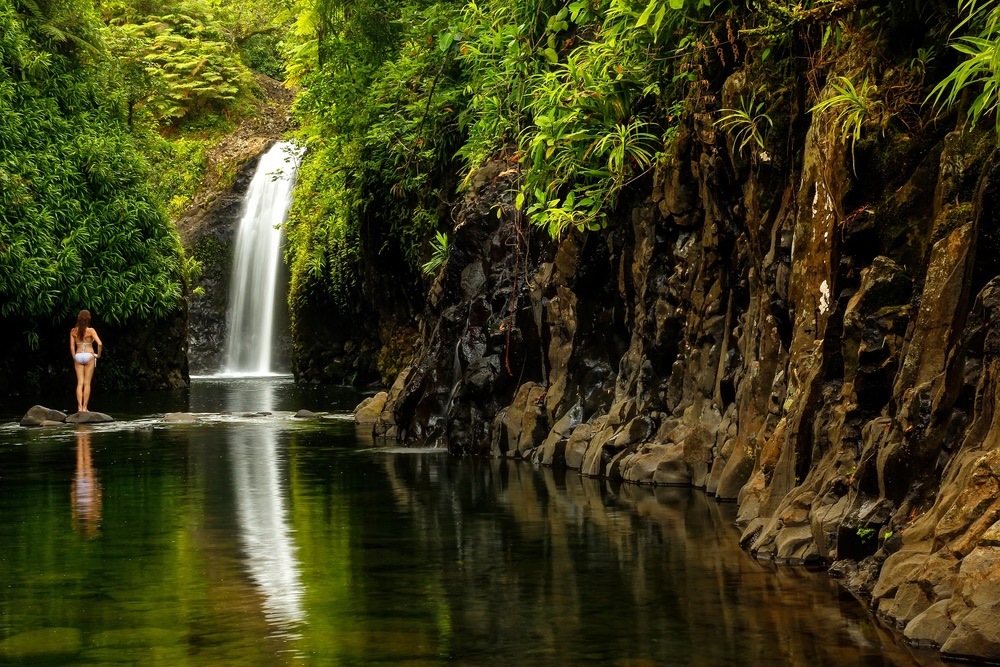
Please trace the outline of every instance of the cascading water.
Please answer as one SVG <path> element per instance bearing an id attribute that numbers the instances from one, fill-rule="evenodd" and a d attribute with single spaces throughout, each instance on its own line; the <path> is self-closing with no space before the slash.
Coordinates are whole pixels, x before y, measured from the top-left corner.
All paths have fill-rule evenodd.
<path id="1" fill-rule="evenodd" d="M 263 375 L 272 373 L 271 363 L 275 314 L 276 288 L 281 258 L 282 228 L 290 203 L 296 173 L 302 150 L 290 142 L 277 142 L 260 160 L 247 192 L 243 214 L 238 227 L 234 245 L 233 269 L 227 311 L 228 333 L 224 374 Z"/>

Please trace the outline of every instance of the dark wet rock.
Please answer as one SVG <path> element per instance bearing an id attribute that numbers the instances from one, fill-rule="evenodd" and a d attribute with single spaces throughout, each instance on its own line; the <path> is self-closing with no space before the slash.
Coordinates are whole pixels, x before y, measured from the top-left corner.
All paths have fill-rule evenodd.
<path id="1" fill-rule="evenodd" d="M 20 425 L 28 427 L 47 425 L 43 422 L 56 422 L 63 423 L 66 419 L 66 413 L 39 405 L 35 405 L 27 411 L 20 421 Z"/>
<path id="2" fill-rule="evenodd" d="M 172 422 L 189 423 L 198 421 L 198 417 L 190 413 L 176 412 L 174 413 L 166 413 L 162 419 L 165 422 Z"/>
<path id="3" fill-rule="evenodd" d="M 294 414 L 294 418 L 304 418 L 302 419 L 311 418 L 316 418 L 320 416 L 318 414 L 305 409 L 301 409 Z M 257 416 L 252 414 L 251 414 L 246 416 Z"/>
<path id="4" fill-rule="evenodd" d="M 106 423 L 115 421 L 112 417 L 104 413 L 91 411 L 87 412 L 80 412 L 72 414 L 66 417 L 65 423 L 82 424 Z"/>

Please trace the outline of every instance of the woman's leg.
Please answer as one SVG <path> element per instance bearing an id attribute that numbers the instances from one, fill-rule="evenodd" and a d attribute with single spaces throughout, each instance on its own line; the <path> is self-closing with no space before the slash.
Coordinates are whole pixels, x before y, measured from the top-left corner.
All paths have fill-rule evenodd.
<path id="1" fill-rule="evenodd" d="M 85 372 L 85 366 L 79 363 L 74 360 L 74 367 L 77 379 L 76 394 L 78 402 L 78 412 L 84 411 L 84 394 Z"/>
<path id="2" fill-rule="evenodd" d="M 96 359 L 92 357 L 84 367 L 83 392 L 82 399 L 83 411 L 88 411 L 88 407 L 91 390 L 91 382 L 94 372 L 96 364 Z"/>

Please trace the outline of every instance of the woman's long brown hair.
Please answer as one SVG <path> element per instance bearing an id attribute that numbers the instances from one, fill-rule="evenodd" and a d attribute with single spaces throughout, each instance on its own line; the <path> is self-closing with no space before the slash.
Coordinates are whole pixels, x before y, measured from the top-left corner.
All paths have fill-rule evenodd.
<path id="1" fill-rule="evenodd" d="M 91 319 L 91 313 L 85 309 L 80 311 L 77 321 L 76 329 L 77 341 L 82 343 L 85 336 L 87 327 L 90 325 Z"/>

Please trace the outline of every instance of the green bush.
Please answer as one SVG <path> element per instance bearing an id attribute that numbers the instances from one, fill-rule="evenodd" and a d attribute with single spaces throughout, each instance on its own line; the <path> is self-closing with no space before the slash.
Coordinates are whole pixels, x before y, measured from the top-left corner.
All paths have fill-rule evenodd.
<path id="1" fill-rule="evenodd" d="M 48 31 L 36 30 L 31 16 L 19 14 L 11 0 L 0 0 L 0 316 L 66 318 L 84 306 L 98 312 L 105 321 L 118 322 L 134 316 L 146 318 L 164 315 L 177 309 L 182 292 L 181 253 L 177 236 L 149 185 L 151 175 L 128 130 L 127 121 L 104 87 L 91 53 L 67 40 L 52 40 Z M 91 35 L 99 30 L 85 12 L 78 17 Z"/>
<path id="2" fill-rule="evenodd" d="M 137 107 L 146 109 L 161 126 L 176 126 L 215 116 L 236 117 L 248 110 L 256 85 L 251 74 L 244 65 L 225 25 L 216 20 L 209 5 L 201 0 L 177 0 L 158 7 L 158 13 L 143 15 L 141 7 L 123 6 L 112 9 L 105 35 L 112 57 L 120 72 L 121 83 L 127 90 L 131 117 Z"/>

